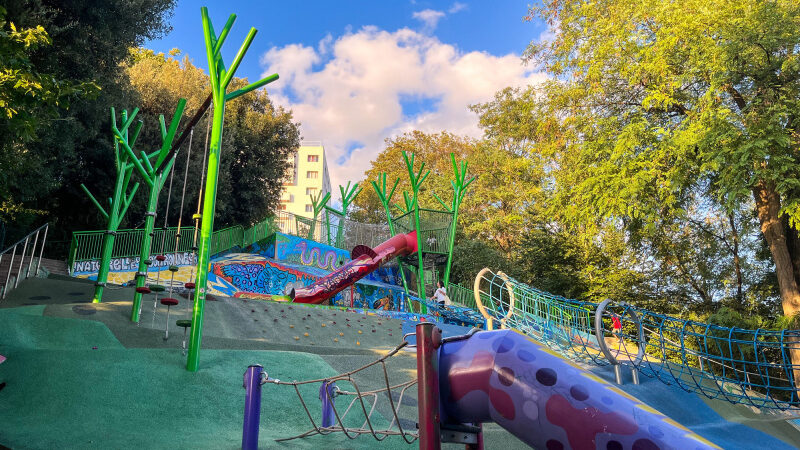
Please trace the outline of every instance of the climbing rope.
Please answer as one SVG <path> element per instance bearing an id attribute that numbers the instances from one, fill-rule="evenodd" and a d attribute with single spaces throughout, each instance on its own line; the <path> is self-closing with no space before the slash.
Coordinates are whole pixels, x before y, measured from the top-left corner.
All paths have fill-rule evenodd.
<path id="1" fill-rule="evenodd" d="M 263 382 L 283 386 L 292 386 L 313 428 L 297 435 L 275 440 L 281 442 L 316 435 L 325 435 L 336 432 L 341 432 L 350 439 L 354 439 L 363 434 L 368 434 L 379 442 L 390 436 L 401 436 L 409 445 L 418 439 L 418 432 L 404 429 L 399 416 L 399 410 L 407 390 L 418 383 L 416 377 L 394 385 L 390 384 L 386 361 L 408 345 L 405 341 L 382 357 L 359 368 L 332 377 L 301 381 L 286 382 L 268 377 Z M 332 413 L 336 421 L 331 425 L 318 424 L 314 419 L 307 403 L 299 389 L 302 385 L 321 383 L 320 398 L 323 408 L 323 422 L 327 421 L 325 407 Z M 353 376 L 358 373 L 376 365 L 380 365 L 383 373 L 384 387 L 374 390 L 362 391 Z M 392 419 L 388 427 L 380 430 L 374 426 L 372 416 L 375 411 L 379 397 L 385 392 L 392 412 Z M 351 411 L 361 411 L 365 420 L 360 427 L 347 427 L 344 422 Z M 342 413 L 336 408 L 335 398 L 346 396 L 352 397 Z M 353 391 L 342 390 L 335 385 L 336 382 L 348 382 L 354 387 Z M 396 404 L 391 392 L 400 390 Z M 371 399 L 365 402 L 365 398 Z"/>

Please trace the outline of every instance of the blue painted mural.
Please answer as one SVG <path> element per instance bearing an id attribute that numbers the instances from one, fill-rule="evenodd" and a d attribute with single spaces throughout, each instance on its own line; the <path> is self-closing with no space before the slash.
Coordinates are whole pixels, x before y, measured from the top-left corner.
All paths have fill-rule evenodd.
<path id="1" fill-rule="evenodd" d="M 249 247 L 247 251 L 260 254 L 278 261 L 292 263 L 332 271 L 350 260 L 350 255 L 349 251 L 344 250 L 299 237 L 276 232 L 274 235 Z"/>
<path id="2" fill-rule="evenodd" d="M 209 286 L 222 295 L 234 297 L 254 297 L 285 294 L 287 286 L 298 287 L 309 285 L 330 272 L 315 266 L 272 261 L 258 254 L 228 254 L 212 262 L 213 267 L 209 274 Z M 405 311 L 405 294 L 399 286 L 385 284 L 369 280 L 362 280 L 338 294 L 329 301 L 331 305 L 346 307 L 372 308 L 388 311 Z"/>

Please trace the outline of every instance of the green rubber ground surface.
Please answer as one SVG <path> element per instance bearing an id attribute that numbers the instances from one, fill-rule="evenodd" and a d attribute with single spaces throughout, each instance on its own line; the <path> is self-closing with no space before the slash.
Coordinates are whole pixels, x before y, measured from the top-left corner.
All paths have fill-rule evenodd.
<path id="1" fill-rule="evenodd" d="M 89 304 L 92 284 L 52 279 L 24 281 L 0 306 L 0 353 L 9 358 L 0 368 L 0 381 L 8 384 L 0 393 L 0 445 L 15 449 L 90 448 L 240 448 L 244 400 L 242 377 L 247 365 L 261 363 L 270 376 L 283 380 L 316 378 L 334 375 L 369 363 L 400 341 L 399 321 L 288 305 L 227 299 L 207 303 L 200 371 L 192 374 L 184 369 L 185 357 L 181 354 L 182 330 L 174 326 L 184 302 L 171 313 L 171 339 L 163 341 L 165 315 L 160 306 L 152 320 L 152 299 L 146 302 L 140 326 L 129 322 L 131 289 L 107 291 L 109 303 Z M 339 433 L 279 443 L 273 439 L 295 435 L 311 427 L 292 387 L 264 385 L 260 448 L 417 448 L 396 436 L 379 443 L 366 435 L 350 441 Z M 390 359 L 389 373 L 392 384 L 414 378 L 416 359 L 411 351 Z M 485 427 L 486 448 L 514 449 L 527 447 L 501 428 L 490 424 Z M 415 427 L 417 390 L 409 389 L 402 401 L 399 413 L 404 427 Z M 382 368 L 376 366 L 353 377 L 361 390 L 377 389 L 384 384 Z M 301 389 L 316 421 L 320 416 L 317 384 Z M 380 399 L 373 417 L 378 426 L 387 426 L 391 411 L 385 398 Z M 352 414 L 347 426 L 362 426 L 363 414 Z M 310 336 L 295 340 L 289 324 Z M 339 387 L 350 390 L 353 386 L 343 382 Z M 464 448 L 452 443 L 443 448 Z"/>

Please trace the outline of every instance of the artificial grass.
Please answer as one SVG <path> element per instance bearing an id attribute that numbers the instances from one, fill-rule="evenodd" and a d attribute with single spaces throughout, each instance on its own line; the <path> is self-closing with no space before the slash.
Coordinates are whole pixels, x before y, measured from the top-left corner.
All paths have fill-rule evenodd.
<path id="1" fill-rule="evenodd" d="M 0 309 L 0 354 L 4 354 L 10 358 L 15 355 L 17 351 L 24 349 L 82 349 L 89 350 L 95 347 L 106 349 L 124 348 L 104 324 L 96 322 L 74 319 L 38 316 L 31 314 L 34 310 L 25 308 Z"/>
<path id="2" fill-rule="evenodd" d="M 184 359 L 179 350 L 139 349 L 110 349 L 104 350 L 31 350 L 19 353 L 0 367 L 0 377 L 8 383 L 0 395 L 0 444 L 15 448 L 235 448 L 240 446 L 244 398 L 241 375 L 249 364 L 261 362 L 272 375 L 287 380 L 330 375 L 336 372 L 318 356 L 296 352 L 205 350 L 203 368 L 197 373 L 187 372 L 183 366 Z M 276 443 L 273 439 L 297 434 L 309 428 L 309 423 L 292 388 L 264 385 L 260 445 L 265 448 L 307 448 L 317 446 L 332 448 L 352 448 L 373 447 L 376 443 L 366 436 L 351 442 L 338 434 L 292 441 L 284 444 Z M 318 385 L 311 385 L 301 389 L 314 413 L 319 420 Z M 382 448 L 409 448 L 397 438 L 390 438 L 382 444 Z"/>

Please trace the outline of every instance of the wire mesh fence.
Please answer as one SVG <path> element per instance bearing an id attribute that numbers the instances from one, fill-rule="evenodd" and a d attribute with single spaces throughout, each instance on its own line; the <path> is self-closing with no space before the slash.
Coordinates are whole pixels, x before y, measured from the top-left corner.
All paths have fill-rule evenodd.
<path id="1" fill-rule="evenodd" d="M 624 304 L 615 304 L 599 309 L 598 304 L 568 299 L 538 290 L 503 274 L 484 269 L 476 278 L 473 295 L 477 307 L 497 325 L 521 331 L 571 358 L 598 365 L 606 365 L 610 363 L 600 347 L 605 346 L 620 363 L 631 365 L 647 376 L 656 378 L 667 384 L 676 384 L 685 390 L 753 407 L 787 410 L 800 408 L 797 383 L 800 378 L 800 330 L 739 329 L 681 319 Z"/>

